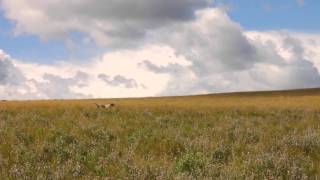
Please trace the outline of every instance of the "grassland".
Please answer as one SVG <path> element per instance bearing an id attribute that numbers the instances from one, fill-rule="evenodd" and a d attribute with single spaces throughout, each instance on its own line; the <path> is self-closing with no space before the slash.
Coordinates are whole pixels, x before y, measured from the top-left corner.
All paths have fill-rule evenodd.
<path id="1" fill-rule="evenodd" d="M 300 91 L 247 93 L 176 97 L 127 99 L 74 100 L 64 101 L 60 100 L 44 101 L 6 101 L 0 102 L 0 179 L 318 179 L 320 174 L 320 90 L 315 89 Z M 94 106 L 93 102 L 102 103 L 117 103 L 117 108 L 110 110 L 99 110 Z"/>

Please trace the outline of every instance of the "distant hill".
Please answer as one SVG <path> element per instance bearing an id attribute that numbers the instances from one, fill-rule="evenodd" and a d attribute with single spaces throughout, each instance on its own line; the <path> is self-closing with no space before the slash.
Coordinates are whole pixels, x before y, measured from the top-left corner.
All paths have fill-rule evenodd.
<path id="1" fill-rule="evenodd" d="M 238 92 L 222 93 L 210 94 L 206 94 L 205 96 L 245 96 L 301 96 L 316 95 L 320 95 L 320 88 L 310 88 L 308 89 L 300 89 L 286 90 L 268 91 L 256 91 Z"/>

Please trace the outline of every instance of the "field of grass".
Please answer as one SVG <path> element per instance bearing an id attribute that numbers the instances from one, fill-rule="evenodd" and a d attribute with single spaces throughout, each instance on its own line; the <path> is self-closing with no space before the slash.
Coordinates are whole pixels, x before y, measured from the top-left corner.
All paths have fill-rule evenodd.
<path id="1" fill-rule="evenodd" d="M 176 97 L 127 99 L 72 100 L 64 101 L 60 100 L 44 101 L 0 101 L 0 179 L 318 179 L 320 174 L 320 89 L 300 91 L 247 93 Z M 94 102 L 101 103 L 115 103 L 118 107 L 111 110 L 102 110 L 95 107 Z"/>

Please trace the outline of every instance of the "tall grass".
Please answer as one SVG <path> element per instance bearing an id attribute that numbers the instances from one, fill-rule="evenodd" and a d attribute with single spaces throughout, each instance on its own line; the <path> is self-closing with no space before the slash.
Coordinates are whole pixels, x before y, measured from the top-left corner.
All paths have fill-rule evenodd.
<path id="1" fill-rule="evenodd" d="M 314 93 L 293 95 L 280 93 L 275 94 L 262 93 L 262 94 L 215 95 L 184 97 L 97 100 L 0 102 L 0 179 L 92 179 L 97 178 L 108 179 L 315 179 L 319 178 L 320 170 L 320 96 Z M 118 107 L 111 110 L 97 110 L 92 102 L 105 103 L 114 102 Z"/>

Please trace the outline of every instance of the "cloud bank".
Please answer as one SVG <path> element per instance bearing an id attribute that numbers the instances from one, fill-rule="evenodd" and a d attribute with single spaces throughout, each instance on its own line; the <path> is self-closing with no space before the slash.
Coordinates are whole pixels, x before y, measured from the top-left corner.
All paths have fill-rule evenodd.
<path id="1" fill-rule="evenodd" d="M 37 35 L 45 39 L 62 38 L 75 31 L 85 33 L 91 39 L 99 44 L 114 48 L 133 46 L 137 46 L 137 41 L 144 41 L 148 33 L 155 29 L 175 23 L 194 20 L 195 12 L 210 5 L 210 0 L 137 0 L 133 1 L 123 0 L 108 0 L 104 1 L 98 0 L 71 0 L 67 1 L 61 0 L 51 0 L 47 1 L 33 0 L 26 1 L 14 0 L 3 0 L 2 4 L 6 17 L 15 22 L 16 26 L 15 32 L 20 33 L 27 33 Z"/>
<path id="2" fill-rule="evenodd" d="M 58 0 L 52 1 L 45 1 L 32 0 L 27 3 L 16 0 L 2 0 L 2 6 L 7 17 L 16 23 L 16 32 L 32 34 L 47 39 L 67 37 L 69 33 L 76 32 L 84 33 L 86 38 L 91 39 L 101 46 L 106 48 L 106 52 L 84 62 L 58 62 L 52 65 L 46 65 L 26 63 L 12 58 L 3 51 L 0 51 L 0 98 L 87 98 L 177 95 L 219 92 L 286 89 L 320 87 L 320 76 L 318 70 L 320 66 L 320 35 L 280 30 L 263 32 L 255 31 L 247 31 L 229 17 L 226 11 L 218 7 L 212 7 L 210 1 L 204 0 L 178 0 L 172 1 L 140 0 L 133 2 L 124 0 L 114 1 L 70 1 L 62 3 Z M 38 28 L 42 24 L 46 24 L 44 28 Z"/>

